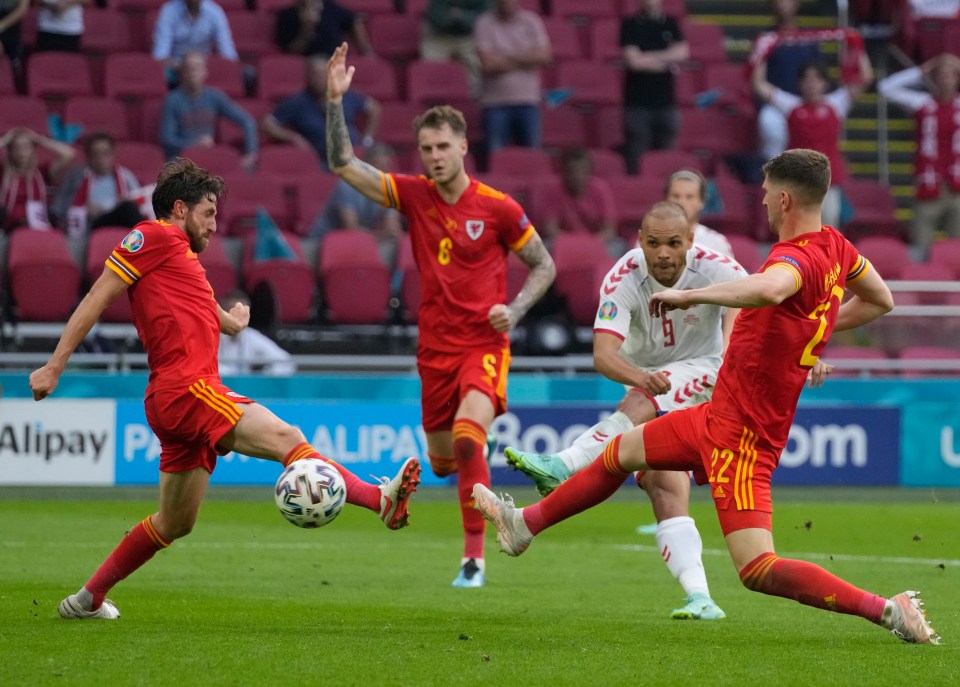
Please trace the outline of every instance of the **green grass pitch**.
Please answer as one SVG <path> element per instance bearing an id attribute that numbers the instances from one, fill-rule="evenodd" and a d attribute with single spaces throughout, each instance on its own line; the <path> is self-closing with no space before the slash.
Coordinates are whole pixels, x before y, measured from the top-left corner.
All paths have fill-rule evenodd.
<path id="1" fill-rule="evenodd" d="M 331 526 L 310 532 L 292 527 L 275 512 L 268 489 L 211 489 L 195 532 L 160 554 L 110 593 L 123 615 L 118 622 L 66 622 L 57 617 L 57 603 L 81 585 L 127 530 L 155 508 L 153 489 L 0 489 L 0 685 L 377 685 L 955 685 L 960 682 L 960 492 L 906 490 L 775 489 L 775 537 L 780 555 L 809 558 L 863 588 L 888 596 L 907 589 L 921 589 L 942 646 L 909 646 L 862 619 L 823 612 L 744 590 L 730 565 L 706 491 L 698 489 L 691 509 L 704 538 L 704 560 L 714 597 L 729 616 L 718 622 L 671 621 L 668 612 L 681 602 L 681 590 L 658 558 L 653 537 L 637 534 L 636 527 L 651 520 L 650 507 L 636 490 L 624 490 L 607 503 L 546 532 L 517 560 L 500 554 L 488 530 L 488 586 L 475 591 L 450 588 L 460 556 L 459 515 L 452 490 L 423 490 L 412 503 L 412 527 L 391 533 L 371 514 L 349 506 Z M 512 489 L 520 505 L 532 502 L 536 492 L 526 487 Z"/>

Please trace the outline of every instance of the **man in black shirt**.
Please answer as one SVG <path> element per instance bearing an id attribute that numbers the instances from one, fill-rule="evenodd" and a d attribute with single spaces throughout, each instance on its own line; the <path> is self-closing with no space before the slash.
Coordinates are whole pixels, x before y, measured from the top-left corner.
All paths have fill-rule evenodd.
<path id="1" fill-rule="evenodd" d="M 620 43 L 626 70 L 624 78 L 624 122 L 625 144 L 624 154 L 628 173 L 637 174 L 638 160 L 649 149 L 673 149 L 679 131 L 680 119 L 674 96 L 673 66 L 689 58 L 689 47 L 682 34 L 676 19 L 663 13 L 663 0 L 643 0 L 641 12 L 622 20 L 620 30 Z"/>
<path id="2" fill-rule="evenodd" d="M 355 13 L 332 0 L 298 0 L 296 4 L 282 9 L 277 13 L 275 29 L 275 43 L 286 53 L 330 56 L 339 45 L 350 38 L 364 55 L 372 54 L 372 48 L 362 20 Z"/>

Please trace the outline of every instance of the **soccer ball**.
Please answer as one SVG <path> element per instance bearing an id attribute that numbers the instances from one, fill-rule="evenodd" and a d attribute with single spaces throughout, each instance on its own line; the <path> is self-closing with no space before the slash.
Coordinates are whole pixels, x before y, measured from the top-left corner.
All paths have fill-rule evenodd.
<path id="1" fill-rule="evenodd" d="M 280 475 L 275 485 L 275 502 L 281 514 L 287 520 L 300 528 L 317 528 L 328 524 L 334 520 L 342 509 L 346 498 L 346 488 L 343 478 L 337 469 L 327 462 L 316 459 L 301 459 L 290 464 Z"/>

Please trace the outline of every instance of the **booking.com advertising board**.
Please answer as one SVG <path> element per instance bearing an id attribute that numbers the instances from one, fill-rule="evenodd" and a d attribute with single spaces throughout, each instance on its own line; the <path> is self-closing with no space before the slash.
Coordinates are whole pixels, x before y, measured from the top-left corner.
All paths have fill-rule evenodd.
<path id="1" fill-rule="evenodd" d="M 932 403 L 903 406 L 805 405 L 799 409 L 774 482 L 783 485 L 865 485 L 960 486 L 960 409 L 956 404 Z M 150 485 L 158 482 L 159 444 L 147 425 L 141 401 L 47 399 L 43 404 L 24 399 L 0 399 L 0 484 Z M 427 456 L 417 403 L 362 402 L 314 403 L 270 402 L 271 410 L 298 427 L 321 453 L 338 459 L 361 477 L 393 475 L 406 455 Z M 571 443 L 581 432 L 611 411 L 608 405 L 516 406 L 492 425 L 500 447 L 493 461 L 494 484 L 526 483 L 523 476 L 505 466 L 501 450 L 507 444 L 527 451 L 554 452 Z M 230 485 L 272 484 L 279 472 L 276 464 L 233 454 L 220 458 L 211 484 Z M 425 464 L 424 485 L 450 484 L 450 480 L 435 478 Z"/>

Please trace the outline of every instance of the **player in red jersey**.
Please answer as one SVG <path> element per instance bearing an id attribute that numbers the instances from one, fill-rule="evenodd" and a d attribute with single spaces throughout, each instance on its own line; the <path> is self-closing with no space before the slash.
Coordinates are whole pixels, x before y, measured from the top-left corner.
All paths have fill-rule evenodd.
<path id="1" fill-rule="evenodd" d="M 833 228 L 821 224 L 820 207 L 830 183 L 830 164 L 824 154 L 797 148 L 776 156 L 765 165 L 764 198 L 771 229 L 779 238 L 759 272 L 742 279 L 691 290 L 669 289 L 653 294 L 648 304 L 652 316 L 701 304 L 743 308 L 736 321 L 711 400 L 691 408 L 674 411 L 616 437 L 594 463 L 559 486 L 550 496 L 533 506 L 519 510 L 478 484 L 473 491 L 480 511 L 497 526 L 501 548 L 512 556 L 521 554 L 539 531 L 606 499 L 616 491 L 630 473 L 640 469 L 692 470 L 699 484 L 709 482 L 721 526 L 734 564 L 746 588 L 835 612 L 858 615 L 885 627 L 907 642 L 938 643 L 940 639 L 926 621 L 917 592 L 907 591 L 888 600 L 857 588 L 813 564 L 779 557 L 773 551 L 770 480 L 785 446 L 801 390 L 834 328 L 844 330 L 864 325 L 892 309 L 894 302 L 887 286 L 854 247 Z M 854 295 L 841 305 L 846 287 Z"/>
<path id="2" fill-rule="evenodd" d="M 224 192 L 224 182 L 185 159 L 164 165 L 151 201 L 159 221 L 139 223 L 109 255 L 103 272 L 69 320 L 55 350 L 46 365 L 30 374 L 30 386 L 37 401 L 53 392 L 69 358 L 106 307 L 126 291 L 131 303 L 135 326 L 147 352 L 150 374 L 145 399 L 146 418 L 161 444 L 159 511 L 134 526 L 81 590 L 63 600 L 59 610 L 63 618 L 117 619 L 120 611 L 104 597 L 112 587 L 148 561 L 155 553 L 191 532 L 218 456 L 233 451 L 286 464 L 306 457 L 331 462 L 345 478 L 348 502 L 375 511 L 391 530 L 406 526 L 408 500 L 419 482 L 420 466 L 416 458 L 407 459 L 396 477 L 376 485 L 365 483 L 341 466 L 321 456 L 307 441 L 301 431 L 276 417 L 268 409 L 222 385 L 217 360 L 220 333 L 235 334 L 247 326 L 250 307 L 239 303 L 226 312 L 217 304 L 197 254 L 204 250 L 216 228 L 217 201 Z"/>
<path id="3" fill-rule="evenodd" d="M 430 178 L 385 173 L 355 158 L 343 115 L 342 100 L 350 85 L 355 68 L 346 66 L 347 46 L 338 47 L 328 64 L 327 93 L 327 144 L 329 168 L 365 196 L 406 214 L 423 296 L 419 312 L 418 370 L 421 378 L 423 423 L 432 470 L 440 476 L 458 473 L 458 487 L 465 538 L 464 554 L 453 587 L 479 587 L 486 583 L 483 548 L 485 523 L 473 507 L 472 488 L 474 483 L 490 484 L 490 471 L 484 454 L 487 431 L 494 418 L 506 410 L 506 388 L 510 354 L 508 332 L 546 291 L 555 276 L 555 265 L 520 206 L 513 199 L 469 177 L 463 166 L 467 150 L 466 125 L 461 113 L 448 106 L 430 108 L 414 122 L 420 156 Z M 523 288 L 510 304 L 505 304 L 508 250 L 514 252 L 531 268 Z"/>

